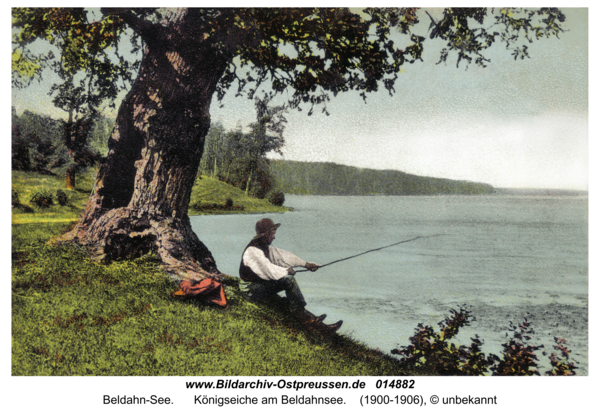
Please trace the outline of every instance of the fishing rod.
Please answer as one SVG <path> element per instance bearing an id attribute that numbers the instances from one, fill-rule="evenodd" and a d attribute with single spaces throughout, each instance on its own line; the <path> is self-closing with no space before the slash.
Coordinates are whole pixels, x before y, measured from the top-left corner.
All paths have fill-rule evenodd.
<path id="1" fill-rule="evenodd" d="M 322 268 L 326 266 L 330 265 L 350 259 L 372 252 L 380 250 L 401 244 L 410 242 L 418 239 L 435 237 L 438 236 L 443 236 L 447 234 L 435 234 L 437 235 L 422 236 L 418 236 L 414 238 L 398 242 L 378 248 L 372 249 L 352 256 L 336 260 L 323 265 L 318 266 L 318 269 Z M 308 269 L 305 269 L 296 271 L 296 273 L 309 271 Z"/>

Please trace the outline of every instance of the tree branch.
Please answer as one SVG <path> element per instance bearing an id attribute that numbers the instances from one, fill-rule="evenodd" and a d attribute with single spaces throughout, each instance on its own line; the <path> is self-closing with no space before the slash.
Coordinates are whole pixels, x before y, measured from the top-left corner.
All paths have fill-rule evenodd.
<path id="1" fill-rule="evenodd" d="M 153 8 L 133 8 L 129 9 L 123 8 L 101 8 L 101 13 L 106 16 L 110 15 L 118 17 L 122 19 L 126 23 L 146 41 L 148 34 L 154 30 L 154 25 L 144 18 L 157 10 Z"/>

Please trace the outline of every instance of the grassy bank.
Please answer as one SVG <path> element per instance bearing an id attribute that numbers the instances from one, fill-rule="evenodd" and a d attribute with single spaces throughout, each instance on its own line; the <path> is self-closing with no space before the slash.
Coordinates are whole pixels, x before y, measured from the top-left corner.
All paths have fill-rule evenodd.
<path id="1" fill-rule="evenodd" d="M 94 171 L 76 176 L 78 180 L 75 189 L 71 190 L 65 189 L 65 178 L 59 175 L 44 175 L 34 172 L 12 171 L 12 186 L 13 197 L 12 224 L 21 223 L 70 222 L 78 218 L 88 199 L 92 189 Z M 50 206 L 43 208 L 38 207 L 31 201 L 31 197 L 38 192 L 46 192 L 54 197 L 54 201 Z M 60 205 L 56 200 L 56 194 L 59 190 L 63 191 L 69 199 L 65 205 Z M 14 195 L 19 199 L 15 205 Z"/>
<path id="2" fill-rule="evenodd" d="M 203 176 L 197 179 L 192 191 L 190 206 L 188 214 L 192 215 L 211 214 L 231 214 L 285 212 L 292 209 L 280 206 L 275 206 L 265 199 L 259 199 L 249 196 L 243 191 L 235 187 L 211 177 Z M 231 208 L 226 207 L 228 198 L 233 204 Z"/>
<path id="3" fill-rule="evenodd" d="M 158 267 L 155 258 L 149 256 L 132 261 L 122 261 L 103 266 L 89 261 L 83 251 L 73 248 L 47 246 L 46 241 L 66 225 L 58 223 L 13 224 L 12 263 L 12 375 L 237 375 L 404 375 L 396 360 L 343 336 L 325 339 L 316 334 L 302 331 L 279 305 L 261 306 L 248 302 L 239 296 L 235 279 L 231 279 L 226 289 L 230 306 L 221 308 L 192 300 L 181 300 L 170 296 L 175 286 Z"/>
<path id="4" fill-rule="evenodd" d="M 121 261 L 103 265 L 90 261 L 84 252 L 74 247 L 52 247 L 45 242 L 75 221 L 87 201 L 93 185 L 93 171 L 79 175 L 75 190 L 64 190 L 63 177 L 24 172 L 12 172 L 12 188 L 18 199 L 13 201 L 12 252 L 12 375 L 195 375 L 392 375 L 403 374 L 396 360 L 344 336 L 325 339 L 317 333 L 303 331 L 281 304 L 259 305 L 251 303 L 240 297 L 236 278 L 230 278 L 226 288 L 229 304 L 226 309 L 193 300 L 176 298 L 171 295 L 176 286 L 159 268 L 156 258 L 151 255 L 131 261 Z M 268 201 L 253 199 L 238 189 L 208 177 L 198 178 L 193 189 L 190 214 L 281 212 L 289 209 L 271 205 Z M 58 190 L 64 191 L 69 201 L 58 205 L 56 196 L 50 206 L 42 209 L 31 202 L 32 194 L 42 191 L 55 197 Z"/>
<path id="5" fill-rule="evenodd" d="M 12 171 L 12 191 L 17 194 L 19 200 L 17 205 L 12 209 L 12 224 L 59 222 L 66 223 L 77 219 L 88 199 L 93 187 L 95 170 L 77 175 L 75 190 L 65 190 L 64 177 L 59 174 L 52 176 L 32 172 Z M 192 191 L 189 215 L 217 214 L 268 213 L 290 211 L 287 207 L 274 206 L 266 200 L 249 197 L 241 190 L 212 178 L 208 177 L 197 178 Z M 31 197 L 37 192 L 46 192 L 53 196 L 53 202 L 49 207 L 41 208 L 31 202 Z M 61 205 L 57 202 L 56 193 L 60 190 L 66 194 L 68 200 L 65 205 Z M 227 199 L 231 199 L 232 207 L 227 207 Z"/>

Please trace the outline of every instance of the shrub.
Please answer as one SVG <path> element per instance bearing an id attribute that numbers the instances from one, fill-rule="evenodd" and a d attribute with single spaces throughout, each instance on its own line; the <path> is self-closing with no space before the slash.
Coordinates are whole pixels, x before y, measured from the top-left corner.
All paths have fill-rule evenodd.
<path id="1" fill-rule="evenodd" d="M 458 311 L 451 309 L 452 318 L 445 318 L 445 321 L 438 323 L 441 329 L 437 334 L 432 327 L 419 324 L 414 336 L 410 338 L 412 345 L 391 351 L 392 354 L 405 355 L 401 360 L 406 366 L 423 369 L 428 372 L 444 375 L 483 375 L 488 372 L 488 367 L 498 358 L 493 355 L 487 357 L 481 351 L 482 342 L 477 337 L 473 338 L 470 346 L 457 346 L 448 342 L 456 335 L 461 327 L 470 325 L 470 312 L 463 307 Z"/>
<path id="2" fill-rule="evenodd" d="M 530 322 L 525 318 L 523 323 L 517 327 L 510 321 L 510 329 L 513 330 L 513 338 L 507 343 L 503 344 L 503 358 L 492 369 L 494 375 L 517 375 L 522 376 L 541 375 L 537 369 L 537 357 L 535 352 L 545 346 L 532 346 L 527 343 L 531 339 L 530 334 L 534 333 Z"/>
<path id="3" fill-rule="evenodd" d="M 227 198 L 225 202 L 225 207 L 229 208 L 233 207 L 233 200 L 231 198 Z"/>
<path id="4" fill-rule="evenodd" d="M 20 195 L 18 191 L 14 189 L 12 189 L 11 196 L 11 202 L 12 206 L 16 206 L 20 205 Z"/>
<path id="5" fill-rule="evenodd" d="M 276 206 L 283 206 L 285 199 L 284 193 L 280 191 L 274 191 L 276 192 L 272 192 L 269 196 L 268 199 L 270 203 Z"/>
<path id="6" fill-rule="evenodd" d="M 38 191 L 34 193 L 31 197 L 30 201 L 35 205 L 40 208 L 47 208 L 51 205 L 53 204 L 53 198 L 52 194 L 48 191 L 44 190 L 45 191 Z"/>
<path id="7" fill-rule="evenodd" d="M 436 333 L 432 327 L 419 324 L 414 336 L 410 338 L 411 345 L 390 351 L 392 354 L 403 355 L 401 362 L 409 368 L 422 369 L 426 371 L 441 375 L 483 375 L 489 372 L 496 376 L 504 376 L 509 375 L 524 376 L 539 375 L 536 352 L 545 346 L 535 346 L 528 344 L 534 331 L 526 317 L 523 323 L 517 327 L 511 321 L 509 327 L 513 332 L 512 339 L 503 345 L 502 359 L 493 354 L 486 355 L 481 352 L 482 341 L 475 335 L 470 346 L 457 346 L 449 342 L 458 332 L 461 327 L 470 325 L 470 312 L 463 307 L 458 311 L 450 309 L 452 316 L 439 323 L 441 330 Z M 550 358 L 553 369 L 545 372 L 546 375 L 559 376 L 568 376 L 575 375 L 576 363 L 570 360 L 569 356 L 570 350 L 566 348 L 564 339 L 555 337 L 556 344 L 554 348 L 560 352 L 560 356 L 553 352 Z"/>
<path id="8" fill-rule="evenodd" d="M 66 193 L 63 190 L 59 189 L 58 189 L 56 193 L 56 197 L 58 202 L 60 206 L 65 206 L 68 202 L 68 197 Z"/>
<path id="9" fill-rule="evenodd" d="M 30 154 L 30 149 L 29 144 L 21 140 L 15 142 L 13 140 L 12 151 L 12 170 L 20 170 L 27 171 L 31 169 Z"/>
<path id="10" fill-rule="evenodd" d="M 256 198 L 262 199 L 266 198 L 269 192 L 273 186 L 273 178 L 267 165 L 265 168 L 258 168 L 255 173 L 255 179 L 256 181 L 252 193 Z"/>
<path id="11" fill-rule="evenodd" d="M 553 353 L 549 356 L 552 369 L 544 373 L 550 376 L 572 376 L 577 374 L 574 370 L 578 368 L 575 365 L 578 361 L 571 361 L 570 356 L 569 357 L 571 351 L 565 345 L 567 340 L 555 336 L 554 339 L 556 344 L 552 347 L 560 352 L 560 356 L 555 353 Z"/>

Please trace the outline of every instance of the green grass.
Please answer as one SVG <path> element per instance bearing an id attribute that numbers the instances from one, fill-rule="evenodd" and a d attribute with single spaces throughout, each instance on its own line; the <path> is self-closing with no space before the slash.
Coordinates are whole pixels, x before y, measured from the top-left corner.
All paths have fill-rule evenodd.
<path id="1" fill-rule="evenodd" d="M 189 213 L 190 215 L 207 214 L 229 214 L 252 213 L 259 213 L 282 212 L 290 211 L 291 208 L 275 206 L 265 199 L 258 199 L 246 195 L 245 192 L 235 187 L 208 176 L 201 176 L 201 178 L 197 178 L 194 186 L 192 190 Z M 209 208 L 211 204 L 224 205 L 228 198 L 232 199 L 234 206 L 240 206 L 244 210 L 230 210 L 230 211 L 219 209 L 217 210 Z M 194 208 L 199 204 L 205 208 L 201 209 Z"/>
<path id="2" fill-rule="evenodd" d="M 90 261 L 84 252 L 74 247 L 55 247 L 45 244 L 48 239 L 61 231 L 65 224 L 53 223 L 12 225 L 12 376 L 45 375 L 104 375 L 108 376 L 203 375 L 405 375 L 397 361 L 346 337 L 337 335 L 330 339 L 301 330 L 281 305 L 261 306 L 251 303 L 240 297 L 235 278 L 230 278 L 226 291 L 229 301 L 228 308 L 221 308 L 190 299 L 181 300 L 170 296 L 175 286 L 158 267 L 156 259 L 151 256 L 104 265 Z"/>
<path id="3" fill-rule="evenodd" d="M 74 190 L 65 190 L 65 179 L 63 175 L 50 176 L 32 172 L 12 171 L 12 190 L 18 192 L 20 204 L 12 209 L 12 224 L 55 222 L 69 222 L 77 219 L 84 207 L 92 191 L 96 170 L 91 169 L 89 171 L 77 175 L 76 186 Z M 190 206 L 196 206 L 200 203 L 201 210 L 191 207 L 188 212 L 191 215 L 241 213 L 264 213 L 289 211 L 289 208 L 274 206 L 266 200 L 249 197 L 241 190 L 210 177 L 202 177 L 202 179 L 197 179 L 192 191 Z M 54 204 L 47 208 L 39 208 L 30 201 L 31 196 L 37 191 L 49 191 L 54 197 Z M 215 209 L 213 205 L 224 206 L 227 198 L 231 198 L 235 205 L 239 206 L 243 209 L 233 210 Z M 60 189 L 67 194 L 69 201 L 65 206 L 60 206 L 56 200 L 56 193 Z"/>
<path id="4" fill-rule="evenodd" d="M 78 175 L 76 190 L 64 190 L 64 177 L 25 172 L 12 172 L 12 189 L 19 194 L 19 204 L 13 207 L 12 246 L 12 374 L 16 376 L 43 375 L 304 375 L 403 375 L 396 360 L 344 336 L 325 339 L 317 333 L 302 330 L 281 304 L 257 305 L 243 299 L 237 288 L 237 278 L 229 277 L 226 289 L 229 305 L 225 309 L 190 299 L 178 299 L 171 295 L 176 286 L 159 268 L 154 256 L 104 265 L 90 261 L 85 252 L 75 247 L 54 247 L 45 242 L 74 222 L 85 205 L 92 188 L 94 171 Z M 191 205 L 190 214 L 281 212 L 289 209 L 271 205 L 268 201 L 248 197 L 240 190 L 212 178 L 202 177 L 197 180 L 192 192 Z M 55 203 L 46 209 L 36 207 L 30 200 L 35 191 L 46 191 L 54 195 L 60 188 L 70 199 L 64 207 Z M 221 208 L 229 197 L 239 209 L 228 211 Z"/>
<path id="5" fill-rule="evenodd" d="M 93 171 L 78 175 L 75 190 L 69 190 L 65 189 L 65 177 L 60 175 L 52 176 L 32 172 L 12 171 L 12 190 L 18 192 L 20 204 L 12 209 L 12 223 L 68 222 L 75 220 L 83 209 L 91 192 L 93 184 Z M 47 208 L 39 208 L 30 201 L 31 196 L 37 191 L 47 191 L 54 196 L 54 204 Z M 68 203 L 64 206 L 60 206 L 56 201 L 56 193 L 59 189 L 67 193 Z"/>

